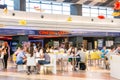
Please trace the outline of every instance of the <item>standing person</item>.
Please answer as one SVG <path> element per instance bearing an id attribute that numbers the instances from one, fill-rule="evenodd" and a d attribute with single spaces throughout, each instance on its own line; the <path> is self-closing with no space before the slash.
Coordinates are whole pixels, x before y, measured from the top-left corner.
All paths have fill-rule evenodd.
<path id="1" fill-rule="evenodd" d="M 105 55 L 107 59 L 106 62 L 106 69 L 109 68 L 110 63 L 110 59 L 111 55 L 113 55 L 115 50 L 115 46 L 113 44 L 110 49 L 110 53 L 109 51 L 108 54 Z"/>
<path id="2" fill-rule="evenodd" d="M 103 68 L 105 65 L 106 57 L 104 56 L 108 53 L 108 49 L 107 51 L 106 47 L 105 45 L 101 51 L 101 63 Z"/>
<path id="3" fill-rule="evenodd" d="M 102 58 L 106 57 L 104 56 L 108 53 L 108 49 L 107 51 L 106 47 L 105 45 L 101 51 L 102 52 L 101 57 Z"/>
<path id="4" fill-rule="evenodd" d="M 3 56 L 4 63 L 3 63 L 5 71 L 7 69 L 7 65 L 8 57 L 10 57 L 10 48 L 8 44 L 9 43 L 5 41 L 4 43 L 3 41 L 2 49 L 4 49 L 4 58 Z"/>

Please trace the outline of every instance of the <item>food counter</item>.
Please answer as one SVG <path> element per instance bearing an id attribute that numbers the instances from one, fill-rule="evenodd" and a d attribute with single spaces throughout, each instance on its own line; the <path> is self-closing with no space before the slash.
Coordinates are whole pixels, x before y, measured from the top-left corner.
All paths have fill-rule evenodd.
<path id="1" fill-rule="evenodd" d="M 120 55 L 111 55 L 110 60 L 110 75 L 115 78 L 120 79 Z"/>

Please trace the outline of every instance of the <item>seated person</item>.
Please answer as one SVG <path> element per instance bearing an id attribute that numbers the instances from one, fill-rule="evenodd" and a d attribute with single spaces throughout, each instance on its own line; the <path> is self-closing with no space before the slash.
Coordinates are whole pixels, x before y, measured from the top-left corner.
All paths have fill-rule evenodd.
<path id="1" fill-rule="evenodd" d="M 44 60 L 40 60 L 39 59 L 38 64 L 42 65 L 46 64 L 50 64 L 50 57 L 48 53 L 47 54 L 45 50 L 44 49 L 44 53 L 43 57 L 44 55 Z"/>
<path id="2" fill-rule="evenodd" d="M 25 53 L 23 47 L 20 47 L 20 50 L 17 56 L 16 60 L 16 64 L 20 65 L 21 64 L 25 64 L 26 62 L 26 58 Z"/>
<path id="3" fill-rule="evenodd" d="M 42 56 L 44 56 L 44 60 L 38 60 L 37 69 L 40 69 L 40 65 L 49 64 L 50 64 L 50 57 L 48 53 L 46 53 L 46 50 L 43 50 L 44 55 Z"/>

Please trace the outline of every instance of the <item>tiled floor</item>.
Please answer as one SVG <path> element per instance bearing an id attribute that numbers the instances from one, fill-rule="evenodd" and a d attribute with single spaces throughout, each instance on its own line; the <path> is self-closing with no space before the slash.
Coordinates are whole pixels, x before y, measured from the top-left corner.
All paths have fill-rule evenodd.
<path id="1" fill-rule="evenodd" d="M 102 69 L 98 67 L 92 66 L 91 68 L 90 65 L 86 71 L 61 71 L 63 72 L 59 71 L 58 71 L 56 75 L 52 74 L 42 74 L 44 73 L 38 74 L 34 74 L 34 73 L 30 75 L 27 75 L 26 72 L 17 72 L 16 69 L 11 66 L 10 65 L 7 71 L 0 70 L 0 80 L 117 80 L 117 79 L 110 77 L 110 74 L 109 70 Z"/>

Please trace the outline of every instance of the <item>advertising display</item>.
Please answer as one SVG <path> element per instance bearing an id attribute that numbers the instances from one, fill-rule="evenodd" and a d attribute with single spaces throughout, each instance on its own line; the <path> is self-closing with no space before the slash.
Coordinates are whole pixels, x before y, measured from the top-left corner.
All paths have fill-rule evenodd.
<path id="1" fill-rule="evenodd" d="M 98 39 L 98 48 L 102 48 L 103 46 L 103 39 Z"/>

